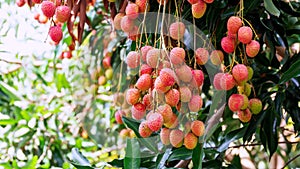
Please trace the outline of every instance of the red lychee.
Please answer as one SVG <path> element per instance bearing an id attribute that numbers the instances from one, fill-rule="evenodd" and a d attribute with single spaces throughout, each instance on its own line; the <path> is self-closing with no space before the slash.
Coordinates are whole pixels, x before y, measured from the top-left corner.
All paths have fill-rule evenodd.
<path id="1" fill-rule="evenodd" d="M 150 115 L 147 121 L 148 121 L 148 126 L 150 129 L 151 130 L 155 132 L 156 131 L 160 130 L 162 128 L 163 122 L 163 116 L 161 114 L 157 113 L 154 113 Z"/>
<path id="2" fill-rule="evenodd" d="M 161 58 L 161 50 L 157 49 L 152 49 L 148 51 L 147 54 L 146 58 L 147 62 L 148 65 L 153 68 L 156 68 L 158 65 L 159 58 Z"/>
<path id="3" fill-rule="evenodd" d="M 229 37 L 223 37 L 221 41 L 221 46 L 223 50 L 227 53 L 231 53 L 234 52 L 235 48 L 235 40 Z"/>
<path id="4" fill-rule="evenodd" d="M 152 102 L 153 98 L 152 98 L 151 94 L 147 93 L 149 94 L 144 95 L 143 98 L 143 103 L 146 107 L 147 110 L 151 110 L 153 107 Z"/>
<path id="5" fill-rule="evenodd" d="M 148 122 L 146 121 L 144 121 L 140 123 L 139 128 L 139 132 L 140 136 L 144 138 L 149 137 L 152 133 L 153 132 L 149 129 L 148 124 Z"/>
<path id="6" fill-rule="evenodd" d="M 144 105 L 141 103 L 136 103 L 136 104 L 132 106 L 131 110 L 132 116 L 133 118 L 138 120 L 142 119 L 145 115 L 146 113 L 146 109 L 145 105 Z"/>
<path id="7" fill-rule="evenodd" d="M 24 6 L 26 2 L 24 1 L 26 0 L 17 0 L 16 3 L 18 7 L 20 7 Z"/>
<path id="8" fill-rule="evenodd" d="M 193 17 L 198 19 L 202 17 L 205 13 L 207 6 L 205 2 L 201 0 L 198 0 L 198 2 L 192 5 L 192 13 Z"/>
<path id="9" fill-rule="evenodd" d="M 214 0 L 203 0 L 205 3 L 210 4 L 214 2 Z"/>
<path id="10" fill-rule="evenodd" d="M 175 22 L 171 24 L 169 28 L 169 32 L 171 37 L 172 38 L 176 40 L 182 39 L 184 35 L 185 30 L 185 26 L 184 23 L 180 22 Z"/>
<path id="11" fill-rule="evenodd" d="M 38 4 L 40 4 L 44 1 L 42 0 L 32 0 L 33 3 Z"/>
<path id="12" fill-rule="evenodd" d="M 235 112 L 241 109 L 244 104 L 244 99 L 243 95 L 239 94 L 233 94 L 229 97 L 228 101 L 228 105 L 230 110 L 234 112 Z"/>
<path id="13" fill-rule="evenodd" d="M 194 4 L 198 2 L 198 0 L 188 0 L 188 1 L 190 4 Z"/>
<path id="14" fill-rule="evenodd" d="M 253 33 L 250 27 L 246 26 L 242 26 L 244 27 L 240 27 L 238 31 L 238 39 L 241 43 L 246 44 L 250 43 L 252 39 Z"/>
<path id="15" fill-rule="evenodd" d="M 164 68 L 160 71 L 159 76 L 160 78 L 162 83 L 166 86 L 171 86 L 175 84 L 175 80 L 176 76 L 173 70 L 169 68 Z"/>
<path id="16" fill-rule="evenodd" d="M 165 105 L 160 105 L 157 109 L 157 113 L 161 114 L 163 118 L 163 122 L 166 123 L 170 121 L 172 117 L 173 114 L 171 106 L 167 104 L 163 104 Z"/>
<path id="17" fill-rule="evenodd" d="M 115 118 L 117 123 L 119 124 L 123 124 L 122 116 L 125 115 L 125 112 L 121 110 L 119 110 L 115 112 Z"/>
<path id="18" fill-rule="evenodd" d="M 160 138 L 161 142 L 165 145 L 169 145 L 170 143 L 170 134 L 171 130 L 167 128 L 162 128 L 162 129 L 160 133 Z"/>
<path id="19" fill-rule="evenodd" d="M 188 106 L 191 112 L 197 112 L 202 108 L 203 102 L 202 98 L 198 95 L 193 95 L 191 98 L 189 104 L 188 102 Z"/>
<path id="20" fill-rule="evenodd" d="M 232 74 L 235 80 L 239 83 L 240 83 L 247 80 L 248 78 L 248 71 L 247 67 L 243 64 L 238 64 L 234 66 L 232 70 Z"/>
<path id="21" fill-rule="evenodd" d="M 63 36 L 62 29 L 61 27 L 57 26 L 51 26 L 49 30 L 49 35 L 52 40 L 57 43 L 59 43 Z"/>
<path id="22" fill-rule="evenodd" d="M 172 130 L 170 133 L 170 142 L 173 147 L 178 148 L 182 146 L 184 137 L 184 133 L 180 130 L 178 129 L 174 129 L 176 130 Z"/>
<path id="23" fill-rule="evenodd" d="M 168 91 L 165 95 L 165 99 L 166 103 L 170 105 L 172 107 L 174 107 L 179 103 L 180 95 L 179 91 L 176 89 L 172 89 Z"/>
<path id="24" fill-rule="evenodd" d="M 191 150 L 195 148 L 197 144 L 198 140 L 198 138 L 192 133 L 188 133 L 184 138 L 184 144 L 186 148 Z"/>
<path id="25" fill-rule="evenodd" d="M 235 16 L 232 16 L 228 19 L 227 24 L 227 29 L 229 33 L 230 31 L 230 34 L 236 34 L 238 31 L 240 27 L 242 27 L 243 24 L 241 19 L 239 17 Z"/>
<path id="26" fill-rule="evenodd" d="M 56 7 L 54 3 L 50 1 L 43 1 L 41 5 L 41 9 L 44 15 L 49 18 L 53 16 L 55 13 L 55 11 Z"/>
<path id="27" fill-rule="evenodd" d="M 55 9 L 57 10 L 55 12 L 56 18 L 59 22 L 63 23 L 67 21 L 69 19 L 71 10 L 70 9 L 68 6 L 59 6 Z"/>
<path id="28" fill-rule="evenodd" d="M 193 83 L 195 83 L 197 87 L 203 86 L 202 85 L 204 81 L 204 74 L 202 70 L 192 70 L 193 79 Z"/>
<path id="29" fill-rule="evenodd" d="M 230 90 L 235 86 L 235 82 L 234 78 L 231 74 L 227 73 L 224 73 L 221 78 L 220 81 L 220 86 L 222 90 Z"/>
<path id="30" fill-rule="evenodd" d="M 210 55 L 210 57 L 212 64 L 216 65 L 220 65 L 223 61 L 224 59 L 224 55 L 222 51 L 220 50 L 213 50 Z"/>
<path id="31" fill-rule="evenodd" d="M 132 88 L 130 90 L 129 88 L 127 92 L 126 93 L 126 100 L 128 104 L 132 105 L 136 104 L 139 100 L 140 96 L 140 93 L 138 89 Z"/>
<path id="32" fill-rule="evenodd" d="M 184 63 L 185 57 L 185 51 L 184 49 L 179 47 L 177 47 L 173 48 L 170 52 L 170 59 L 171 63 L 176 64 L 174 65 L 178 65 Z"/>
<path id="33" fill-rule="evenodd" d="M 135 86 L 142 91 L 145 91 L 149 89 L 152 85 L 152 80 L 151 75 L 147 74 L 142 74 L 144 75 L 141 75 L 137 81 Z"/>
<path id="34" fill-rule="evenodd" d="M 144 46 L 139 50 L 141 50 L 142 60 L 144 62 L 148 61 L 147 60 L 147 54 L 149 50 L 153 49 L 153 47 L 151 46 Z"/>
<path id="35" fill-rule="evenodd" d="M 183 102 L 189 102 L 192 96 L 191 90 L 186 86 L 183 86 L 179 88 L 180 94 L 180 100 Z"/>
<path id="36" fill-rule="evenodd" d="M 133 69 L 138 67 L 140 63 L 140 56 L 138 52 L 134 51 L 130 51 L 127 56 L 126 61 L 126 62 L 128 66 L 128 67 Z"/>
<path id="37" fill-rule="evenodd" d="M 249 122 L 251 120 L 252 114 L 249 109 L 245 109 L 247 110 L 239 110 L 237 113 L 238 116 L 240 120 L 241 121 L 245 123 Z"/>
<path id="38" fill-rule="evenodd" d="M 191 125 L 191 129 L 192 133 L 199 137 L 203 136 L 205 132 L 205 126 L 203 122 L 199 120 L 196 120 L 192 122 Z"/>
<path id="39" fill-rule="evenodd" d="M 140 76 L 144 74 L 150 74 L 150 76 L 153 70 L 153 68 L 152 68 L 148 65 L 147 64 L 143 64 L 140 68 Z"/>
<path id="40" fill-rule="evenodd" d="M 127 16 L 123 16 L 125 17 L 122 17 L 120 25 L 121 25 L 121 29 L 125 32 L 127 32 L 127 33 L 133 30 L 134 25 L 134 21 L 128 18 L 130 17 Z"/>
<path id="41" fill-rule="evenodd" d="M 176 128 L 178 126 L 179 122 L 176 114 L 174 113 L 173 113 L 170 121 L 165 123 L 164 124 L 165 127 L 172 129 L 172 128 Z"/>
<path id="42" fill-rule="evenodd" d="M 148 0 L 136 0 L 135 3 L 138 7 L 139 8 L 139 12 L 145 12 L 146 10 L 146 6 L 148 2 Z M 149 4 L 148 5 L 149 7 Z"/>
<path id="43" fill-rule="evenodd" d="M 179 80 L 180 80 L 186 83 L 190 82 L 192 80 L 193 76 L 191 69 L 188 65 L 185 64 L 175 70 L 177 76 Z"/>
<path id="44" fill-rule="evenodd" d="M 208 60 L 209 56 L 209 52 L 204 48 L 198 48 L 197 50 L 196 48 L 195 55 L 197 64 L 202 65 L 206 64 L 206 63 Z"/>
<path id="45" fill-rule="evenodd" d="M 128 15 L 129 19 L 133 19 L 132 20 L 137 18 L 139 14 L 139 7 L 134 3 L 129 3 L 126 8 L 125 11 L 127 17 Z"/>
<path id="46" fill-rule="evenodd" d="M 221 79 L 224 74 L 225 73 L 217 73 L 214 77 L 213 84 L 216 90 L 222 90 L 221 81 Z"/>
<path id="47" fill-rule="evenodd" d="M 158 77 L 155 79 L 154 86 L 154 87 L 158 92 L 163 93 L 167 92 L 170 88 L 170 86 L 168 86 L 161 81 L 160 77 Z"/>
<path id="48" fill-rule="evenodd" d="M 260 46 L 259 42 L 255 41 L 256 40 L 251 40 L 249 44 L 246 45 L 246 50 L 247 56 L 251 57 L 252 58 L 256 56 L 259 52 L 260 48 Z"/>
<path id="49" fill-rule="evenodd" d="M 117 30 L 121 30 L 121 22 L 122 18 L 126 15 L 123 13 L 119 13 L 114 17 L 113 24 L 115 29 Z"/>

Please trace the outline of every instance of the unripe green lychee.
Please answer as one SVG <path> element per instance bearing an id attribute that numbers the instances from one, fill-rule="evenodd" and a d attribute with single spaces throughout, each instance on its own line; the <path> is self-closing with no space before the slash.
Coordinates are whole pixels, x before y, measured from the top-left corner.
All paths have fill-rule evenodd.
<path id="1" fill-rule="evenodd" d="M 242 107 L 241 106 L 241 110 L 244 110 L 248 107 L 249 103 L 248 97 L 244 94 L 241 95 L 244 97 L 244 103 Z"/>
<path id="2" fill-rule="evenodd" d="M 248 80 L 251 80 L 253 76 L 253 72 L 254 74 L 252 67 L 248 66 L 247 65 L 248 75 Z"/>
<path id="3" fill-rule="evenodd" d="M 262 103 L 260 99 L 256 98 L 253 98 L 249 100 L 249 108 L 253 114 L 257 114 L 261 112 L 262 108 Z"/>

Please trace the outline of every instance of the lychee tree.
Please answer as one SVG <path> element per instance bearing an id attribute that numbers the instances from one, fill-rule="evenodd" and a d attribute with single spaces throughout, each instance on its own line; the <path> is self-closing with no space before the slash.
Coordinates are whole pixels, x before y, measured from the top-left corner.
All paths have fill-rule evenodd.
<path id="1" fill-rule="evenodd" d="M 41 3 L 42 14 L 50 19 L 49 35 L 55 45 L 59 45 L 63 36 L 70 37 L 68 41 L 63 41 L 70 49 L 75 43 L 79 45 L 85 40 L 89 42 L 91 55 L 97 57 L 94 78 L 98 91 L 107 90 L 113 98 L 111 109 L 116 113 L 111 116 L 111 124 L 126 141 L 125 153 L 118 159 L 112 161 L 108 164 L 115 167 L 130 168 L 203 168 L 240 167 L 244 165 L 241 153 L 233 153 L 244 149 L 254 168 L 261 167 L 260 160 L 267 161 L 275 157 L 283 159 L 282 167 L 291 165 L 299 155 L 290 159 L 289 155 L 300 153 L 294 150 L 298 147 L 300 124 L 300 95 L 299 78 L 300 73 L 299 48 L 299 5 L 293 1 L 287 2 L 266 0 L 242 1 L 203 0 L 173 1 L 162 0 L 110 1 L 53 1 L 34 2 L 30 0 L 26 2 L 31 6 Z M 92 129 L 93 118 L 87 117 L 87 130 Z M 265 166 L 274 167 L 272 162 L 266 162 Z M 95 138 L 102 136 L 99 132 Z M 265 153 L 259 152 L 261 147 Z M 84 165 L 75 164 L 79 168 Z M 259 153 L 259 158 L 254 156 Z"/>

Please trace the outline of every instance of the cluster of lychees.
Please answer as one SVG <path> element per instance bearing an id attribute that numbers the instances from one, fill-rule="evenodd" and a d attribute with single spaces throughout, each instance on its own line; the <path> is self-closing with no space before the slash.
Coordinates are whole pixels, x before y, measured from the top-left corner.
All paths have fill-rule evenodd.
<path id="1" fill-rule="evenodd" d="M 220 90 L 230 90 L 236 86 L 238 89 L 239 94 L 233 94 L 229 97 L 228 104 L 230 110 L 237 113 L 239 119 L 243 122 L 248 122 L 251 118 L 253 114 L 258 114 L 262 109 L 262 102 L 257 98 L 248 99 L 251 93 L 251 85 L 247 81 L 251 80 L 253 75 L 253 69 L 249 66 L 242 64 L 235 64 L 230 72 L 226 72 L 218 73 L 214 76 L 214 80 L 213 82 L 215 89 Z M 235 49 L 239 42 L 246 44 L 246 52 L 249 57 L 255 57 L 258 53 L 260 49 L 260 45 L 258 41 L 252 40 L 253 33 L 250 27 L 246 26 L 242 26 L 242 21 L 239 17 L 233 16 L 228 19 L 227 26 L 228 32 L 227 37 L 224 37 L 221 41 L 221 45 L 223 49 L 227 53 L 234 53 Z"/>

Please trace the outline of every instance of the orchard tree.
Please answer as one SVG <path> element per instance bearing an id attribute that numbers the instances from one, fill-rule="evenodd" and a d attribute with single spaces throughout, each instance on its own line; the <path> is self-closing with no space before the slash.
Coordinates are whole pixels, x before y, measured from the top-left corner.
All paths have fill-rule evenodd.
<path id="1" fill-rule="evenodd" d="M 105 165 L 130 169 L 135 168 L 213 168 L 232 167 L 273 168 L 297 165 L 299 141 L 300 119 L 300 91 L 299 82 L 300 68 L 299 43 L 300 39 L 299 20 L 299 4 L 295 1 L 263 0 L 244 1 L 202 0 L 174 1 L 170 0 L 102 1 L 87 1 L 83 0 L 69 1 L 36 1 L 26 0 L 27 5 L 40 7 L 41 11 L 35 18 L 40 22 L 49 24 L 48 34 L 53 44 L 67 46 L 60 59 L 73 57 L 66 51 L 72 51 L 81 45 L 88 44 L 91 55 L 95 57 L 95 66 L 90 78 L 94 93 L 99 99 L 95 99 L 92 103 L 100 102 L 116 113 L 109 115 L 110 133 L 102 132 L 92 133 L 93 124 L 99 125 L 96 116 L 86 115 L 85 127 L 91 136 L 105 146 L 111 146 L 118 143 L 112 135 L 116 133 L 126 140 L 125 154 Z M 72 163 L 78 168 L 89 168 L 96 167 L 84 159 Z M 16 3 L 22 7 L 26 2 L 20 0 Z M 92 104 L 89 108 L 96 112 L 98 108 Z M 105 96 L 112 98 L 109 105 Z M 251 162 L 245 163 L 245 155 Z M 106 96 L 102 95 L 105 90 Z M 278 159 L 282 160 L 280 165 Z"/>

